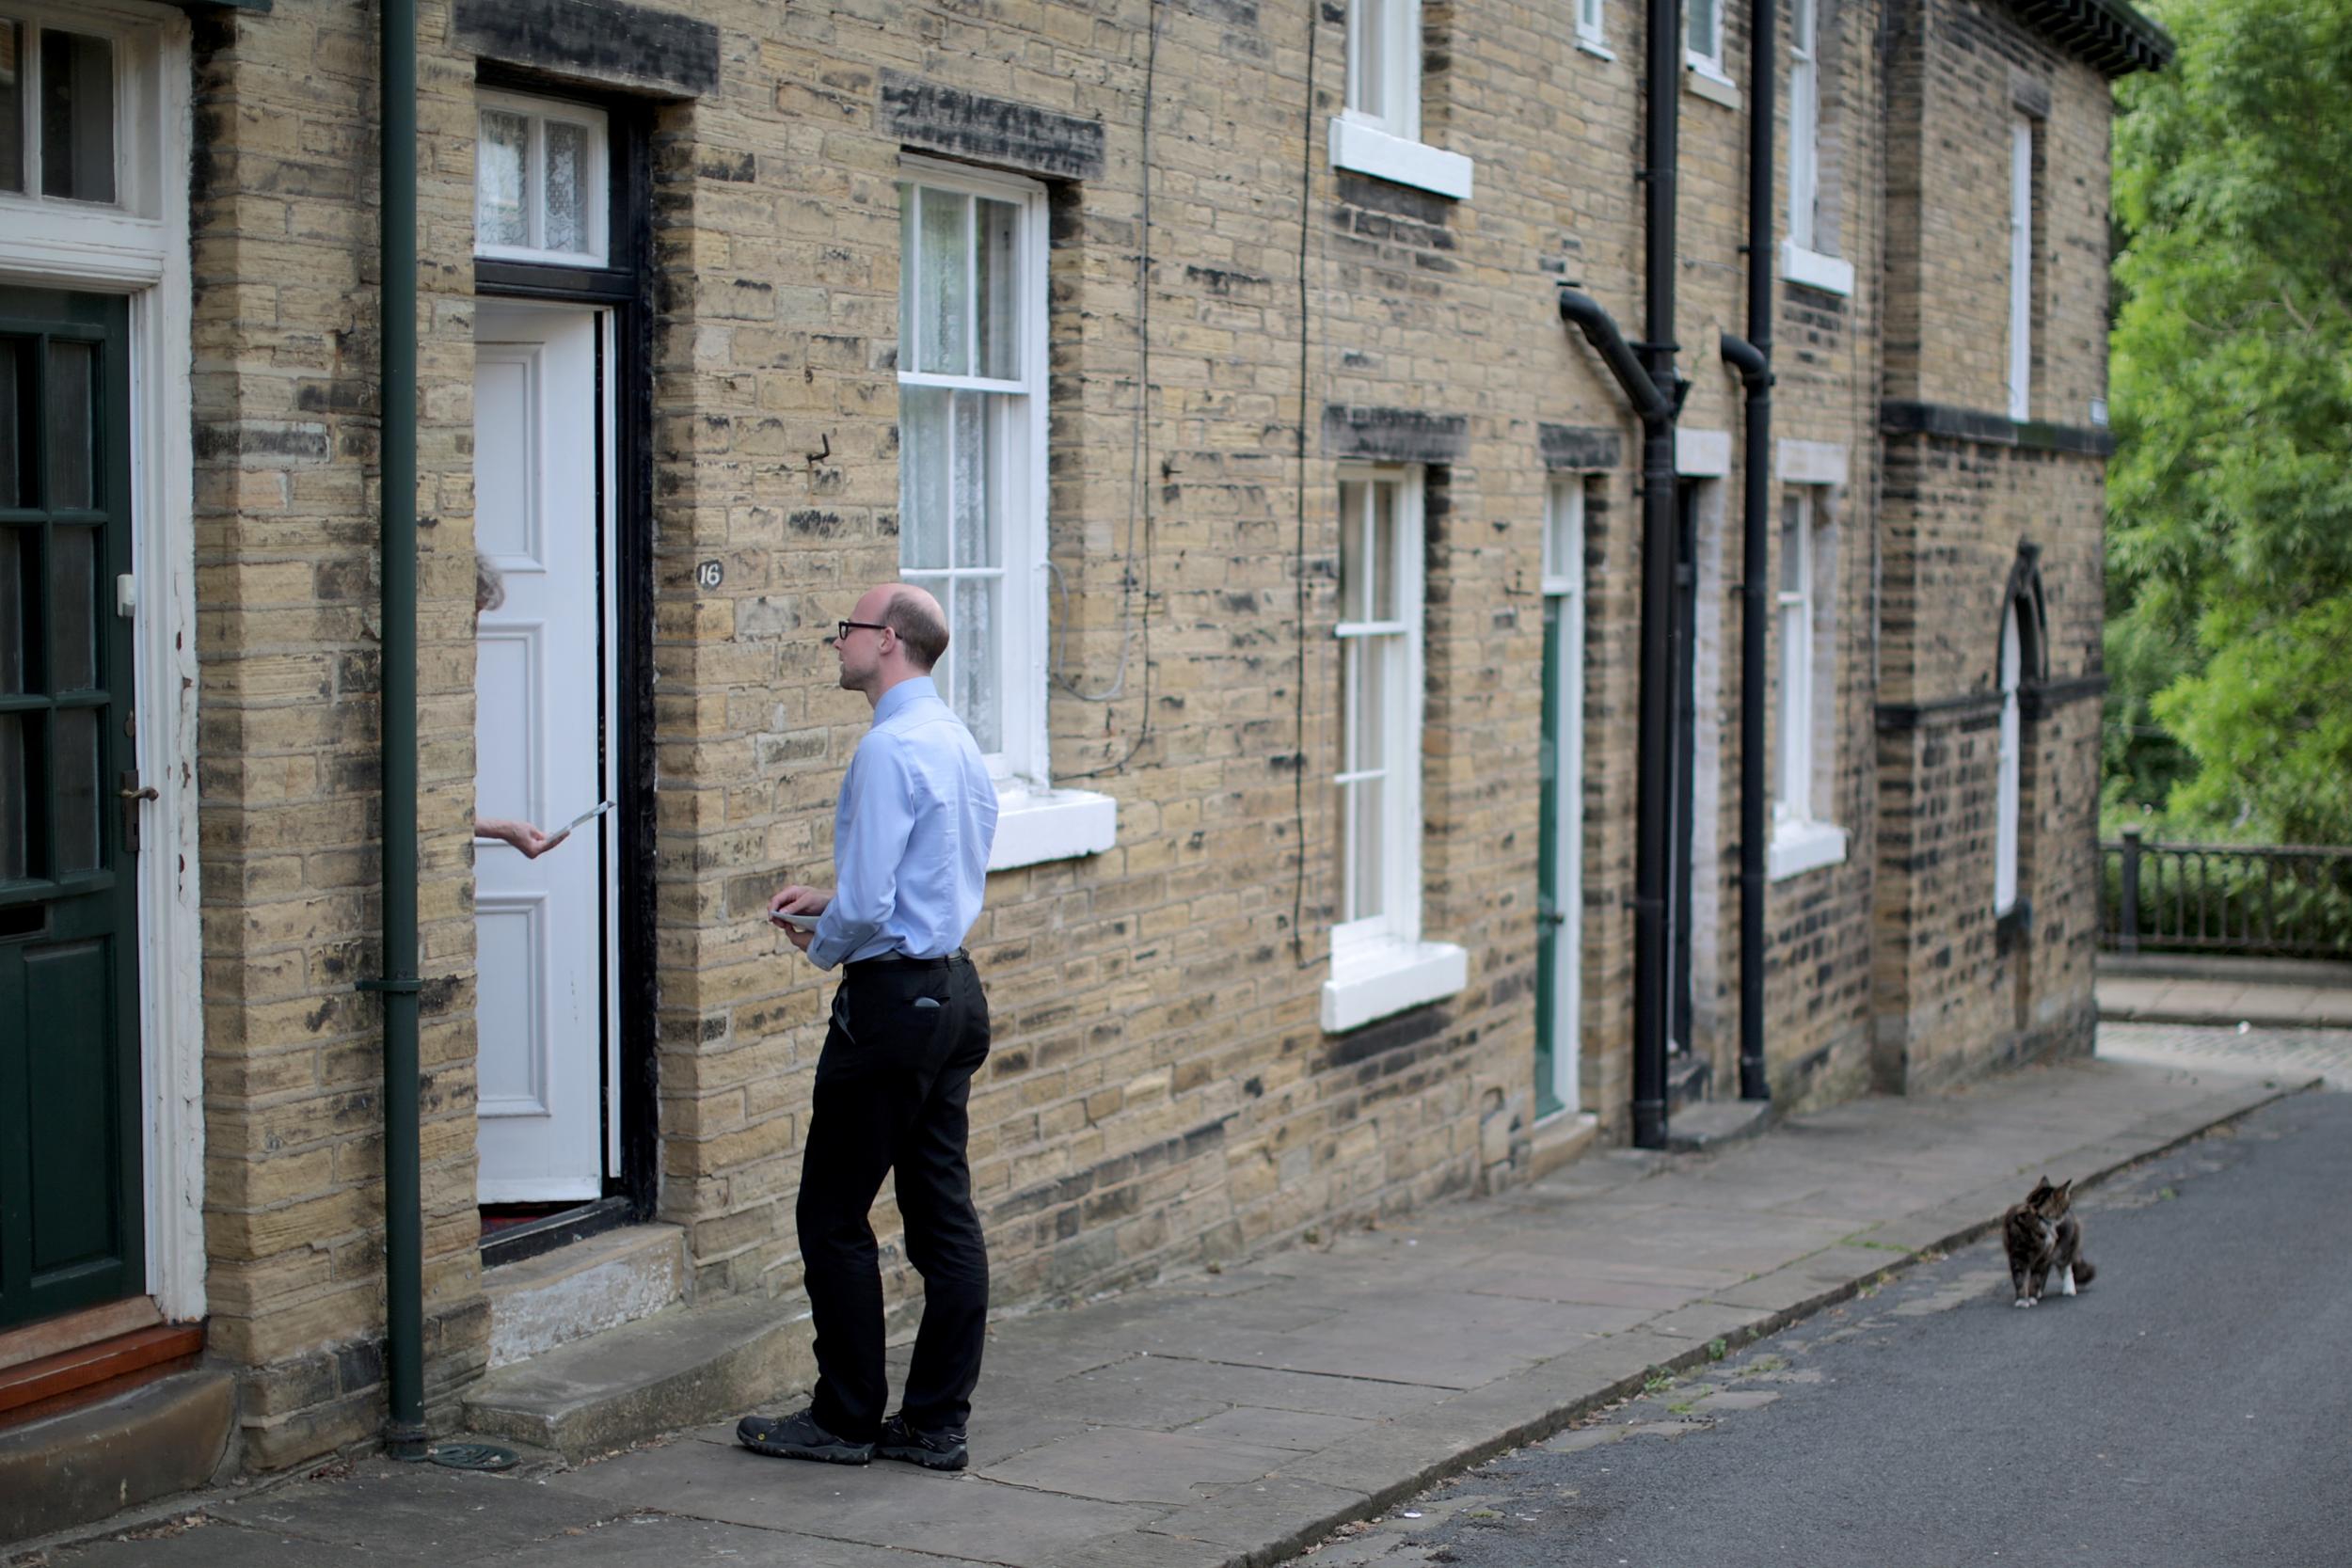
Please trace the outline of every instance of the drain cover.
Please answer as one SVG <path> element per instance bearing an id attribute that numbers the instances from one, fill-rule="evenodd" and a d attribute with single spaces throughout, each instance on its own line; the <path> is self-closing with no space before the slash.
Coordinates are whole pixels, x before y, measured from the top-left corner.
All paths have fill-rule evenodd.
<path id="1" fill-rule="evenodd" d="M 515 1466 L 519 1461 L 516 1451 L 495 1445 L 474 1442 L 461 1442 L 434 1446 L 430 1457 L 434 1464 L 453 1469 L 478 1471 L 501 1471 Z"/>

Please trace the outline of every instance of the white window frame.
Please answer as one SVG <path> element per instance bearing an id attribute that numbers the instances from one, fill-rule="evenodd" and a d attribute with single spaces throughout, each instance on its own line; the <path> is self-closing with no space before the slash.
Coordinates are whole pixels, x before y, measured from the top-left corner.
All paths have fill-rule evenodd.
<path id="1" fill-rule="evenodd" d="M 1606 0 L 1577 0 L 1576 44 L 1584 52 L 1607 60 L 1613 60 L 1616 57 L 1606 42 L 1605 11 Z"/>
<path id="2" fill-rule="evenodd" d="M 144 1214 L 146 1289 L 168 1321 L 199 1321 L 207 1311 L 199 840 L 195 780 L 198 672 L 194 582 L 193 425 L 190 375 L 192 293 L 187 200 L 192 140 L 190 24 L 167 8 L 82 0 L 73 5 L 5 3 L 0 10 L 9 21 L 110 38 L 116 45 L 116 203 L 0 192 L 0 282 L 128 296 L 134 572 L 116 591 L 132 622 L 137 755 L 159 798 L 146 810 L 146 852 L 136 857 L 142 1180 Z M 38 143 L 27 142 L 27 187 L 39 184 Z"/>
<path id="3" fill-rule="evenodd" d="M 1996 763 L 1996 825 L 1994 853 L 1994 910 L 1996 916 L 2008 915 L 2014 908 L 2018 898 L 2022 756 L 2021 691 L 2022 680 L 2022 640 L 2015 600 L 2005 606 L 2000 639 L 1998 679 L 2000 704 Z"/>
<path id="4" fill-rule="evenodd" d="M 1346 64 L 1343 106 L 1329 125 L 1329 155 L 1334 166 L 1463 200 L 1469 199 L 1474 185 L 1472 160 L 1464 155 L 1425 145 L 1421 139 L 1421 82 L 1422 66 L 1420 0 L 1349 0 L 1346 25 Z M 1367 58 L 1369 42 L 1377 40 L 1378 70 Z"/>
<path id="5" fill-rule="evenodd" d="M 989 865 L 994 870 L 1101 852 L 1115 843 L 1117 805 L 1107 794 L 1053 786 L 1047 716 L 1047 514 L 1049 491 L 1048 213 L 1045 187 L 1034 181 L 910 154 L 899 161 L 905 189 L 926 188 L 1014 203 L 1018 208 L 1019 376 L 1009 379 L 917 372 L 919 321 L 900 321 L 898 386 L 993 393 L 1021 401 L 997 425 L 994 468 L 1005 486 L 997 506 L 1001 553 L 998 641 L 1000 745 L 985 756 L 999 792 L 1000 816 Z M 929 583 L 939 572 L 901 569 L 902 578 Z M 919 266 L 918 253 L 901 255 L 902 269 Z"/>
<path id="6" fill-rule="evenodd" d="M 1331 930 L 1331 975 L 1323 988 L 1321 1016 L 1326 1031 L 1337 1032 L 1455 993 L 1467 984 L 1467 955 L 1461 947 L 1422 941 L 1422 772 L 1423 622 L 1423 470 L 1420 467 L 1347 464 L 1338 470 L 1340 485 L 1363 485 L 1363 509 L 1356 518 L 1341 514 L 1339 527 L 1360 529 L 1363 559 L 1372 560 L 1372 498 L 1375 485 L 1395 486 L 1395 527 L 1386 568 L 1395 584 L 1392 619 L 1363 619 L 1364 605 L 1343 605 L 1333 633 L 1343 645 L 1339 752 L 1334 772 L 1335 844 L 1340 848 L 1339 904 L 1343 916 L 1349 905 L 1355 826 L 1345 787 L 1373 770 L 1347 771 L 1345 765 L 1355 722 L 1349 642 L 1381 652 L 1356 656 L 1384 657 L 1384 746 L 1378 770 L 1385 786 L 1375 829 L 1381 835 L 1381 898 L 1377 913 L 1336 923 Z"/>
<path id="7" fill-rule="evenodd" d="M 1787 281 L 1842 295 L 1852 294 L 1855 276 L 1853 264 L 1823 249 L 1820 242 L 1819 207 L 1820 170 L 1820 80 L 1818 40 L 1818 0 L 1792 0 L 1789 94 L 1790 145 L 1788 232 L 1782 245 L 1782 273 Z"/>
<path id="8" fill-rule="evenodd" d="M 491 89 L 479 89 L 476 94 L 476 129 L 479 137 L 482 114 L 493 110 L 523 117 L 530 122 L 526 156 L 530 173 L 528 222 L 534 243 L 522 245 L 493 244 L 483 239 L 481 169 L 478 158 L 475 183 L 475 255 L 485 259 L 602 267 L 610 263 L 611 161 L 608 117 L 602 110 L 577 103 Z M 574 126 L 584 131 L 583 206 L 590 244 L 580 250 L 553 249 L 535 242 L 542 237 L 545 216 L 546 127 L 550 121 Z"/>
<path id="9" fill-rule="evenodd" d="M 1788 484 L 1783 493 L 1784 520 L 1793 513 L 1798 526 L 1780 530 L 1782 540 L 1793 535 L 1798 551 L 1792 574 L 1784 544 L 1775 578 L 1775 629 L 1779 645 L 1778 692 L 1774 714 L 1774 757 L 1777 772 L 1767 856 L 1767 878 L 1777 880 L 1845 860 L 1849 835 L 1832 820 L 1826 802 L 1834 788 L 1835 728 L 1824 736 L 1824 720 L 1835 707 L 1836 675 L 1833 651 L 1823 647 L 1820 595 L 1836 590 L 1834 582 L 1824 583 L 1819 545 L 1828 527 L 1829 487 L 1818 483 Z"/>
<path id="10" fill-rule="evenodd" d="M 1724 64 L 1724 42 L 1725 0 L 1691 0 L 1685 10 L 1684 25 L 1686 62 L 1689 69 L 1718 83 L 1729 84 Z M 1712 31 L 1711 48 L 1702 50 L 1694 40 L 1696 24 L 1703 6 L 1707 12 Z"/>
<path id="11" fill-rule="evenodd" d="M 2020 114 L 2011 122 L 2009 319 L 2007 387 L 2009 417 L 2016 421 L 2030 418 L 2031 329 L 2032 198 L 2033 126 L 2030 119 Z"/>

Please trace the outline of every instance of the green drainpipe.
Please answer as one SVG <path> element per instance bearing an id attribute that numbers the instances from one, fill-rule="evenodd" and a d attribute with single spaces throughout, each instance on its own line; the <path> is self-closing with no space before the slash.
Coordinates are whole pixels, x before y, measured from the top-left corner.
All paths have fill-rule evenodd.
<path id="1" fill-rule="evenodd" d="M 418 725 L 416 653 L 417 164 L 415 0 L 380 0 L 381 556 L 382 977 L 360 985 L 381 993 L 384 1021 L 384 1163 L 387 1322 L 386 1371 L 389 1408 L 385 1438 L 388 1453 L 402 1460 L 429 1458 L 423 1402 L 418 937 Z"/>

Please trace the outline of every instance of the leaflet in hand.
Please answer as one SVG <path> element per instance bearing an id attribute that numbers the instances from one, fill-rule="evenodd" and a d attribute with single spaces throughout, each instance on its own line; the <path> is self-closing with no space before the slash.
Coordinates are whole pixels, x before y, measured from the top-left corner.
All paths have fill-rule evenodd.
<path id="1" fill-rule="evenodd" d="M 614 802 L 607 799 L 577 816 L 549 836 L 559 836 L 571 832 L 612 810 Z"/>

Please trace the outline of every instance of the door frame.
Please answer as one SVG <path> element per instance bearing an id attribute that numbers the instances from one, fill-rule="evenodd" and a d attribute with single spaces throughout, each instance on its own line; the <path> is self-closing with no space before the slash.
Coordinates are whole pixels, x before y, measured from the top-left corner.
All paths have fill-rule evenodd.
<path id="1" fill-rule="evenodd" d="M 1585 474 L 1572 472 L 1550 475 L 1546 493 L 1545 541 L 1540 587 L 1545 608 L 1541 742 L 1547 750 L 1539 812 L 1537 1049 L 1537 1118 L 1581 1113 L 1581 1032 L 1582 990 L 1582 815 L 1583 728 L 1589 671 L 1585 651 L 1586 590 L 1583 555 L 1587 534 Z"/>
<path id="2" fill-rule="evenodd" d="M 655 580 L 653 477 L 653 250 L 651 203 L 651 107 L 641 100 L 589 90 L 483 61 L 475 78 L 479 89 L 514 91 L 596 107 L 607 115 L 610 198 L 608 267 L 572 266 L 475 258 L 474 288 L 479 298 L 594 307 L 609 310 L 611 444 L 603 456 L 614 578 L 610 594 L 607 752 L 614 801 L 611 832 L 618 894 L 608 928 L 616 974 L 610 985 L 608 1109 L 620 1112 L 605 1140 L 610 1164 L 602 1219 L 554 1224 L 542 1239 L 551 1245 L 580 1237 L 612 1221 L 651 1219 L 660 1193 L 656 960 L 656 854 L 653 654 Z M 502 1259 L 540 1250 L 535 1244 Z"/>
<path id="3" fill-rule="evenodd" d="M 194 565 L 189 182 L 192 52 L 188 19 L 175 9 L 84 0 L 74 8 L 75 26 L 106 33 L 121 50 L 118 143 L 125 161 L 124 189 L 145 193 L 123 209 L 79 211 L 0 203 L 0 282 L 128 296 L 132 483 L 134 698 L 142 780 L 159 792 L 145 819 L 137 868 L 142 1193 L 147 1290 L 167 1320 L 191 1321 L 205 1315 L 201 947 L 196 741 L 198 677 Z M 133 178 L 131 159 L 151 158 L 151 185 Z"/>

